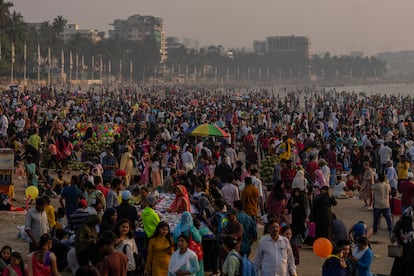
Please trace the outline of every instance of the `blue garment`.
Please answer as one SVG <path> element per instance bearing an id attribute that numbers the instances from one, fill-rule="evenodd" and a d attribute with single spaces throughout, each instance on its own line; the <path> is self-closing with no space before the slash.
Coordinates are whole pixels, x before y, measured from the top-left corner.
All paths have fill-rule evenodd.
<path id="1" fill-rule="evenodd" d="M 186 211 L 184 212 L 183 212 L 181 216 L 180 223 L 176 225 L 175 230 L 174 228 L 173 239 L 174 243 L 177 243 L 178 239 L 179 236 L 183 234 L 188 237 L 190 233 L 192 240 L 200 244 L 202 243 L 202 236 L 201 236 L 199 231 L 193 224 L 193 220 L 192 215 L 190 212 Z M 203 260 L 199 260 L 199 267 L 200 269 L 194 274 L 197 276 L 204 276 L 204 260 L 202 259 Z"/>
<path id="2" fill-rule="evenodd" d="M 71 214 L 77 210 L 78 206 L 79 199 L 80 199 L 82 195 L 82 191 L 75 185 L 71 185 L 66 187 L 62 190 L 61 197 L 65 199 L 65 204 L 66 208 L 65 208 L 66 215 L 68 218 Z"/>
<path id="3" fill-rule="evenodd" d="M 371 269 L 371 265 L 373 258 L 373 254 L 371 249 L 369 247 L 362 257 L 358 260 L 357 265 L 358 276 L 371 276 L 373 275 L 370 269 Z"/>
<path id="4" fill-rule="evenodd" d="M 366 231 L 365 224 L 361 223 L 358 223 L 354 225 L 353 230 L 353 236 L 355 240 L 358 239 L 358 238 L 366 235 Z"/>
<path id="5" fill-rule="evenodd" d="M 198 243 L 201 243 L 202 239 L 202 238 L 198 231 L 193 224 L 193 221 L 191 213 L 187 211 L 185 211 L 184 213 L 183 211 L 179 224 L 177 224 L 174 230 L 173 237 L 174 243 L 177 243 L 177 238 L 182 234 L 186 234 L 184 235 L 188 236 L 190 232 L 191 234 L 192 239 Z"/>
<path id="6" fill-rule="evenodd" d="M 240 251 L 240 255 L 243 257 L 245 254 L 248 257 L 251 251 L 251 244 L 256 240 L 257 236 L 257 230 L 255 221 L 248 215 L 243 211 L 239 211 L 241 212 L 238 212 L 237 217 L 239 222 L 243 227 L 243 233 L 241 246 Z"/>
<path id="7" fill-rule="evenodd" d="M 331 256 L 330 258 L 326 259 L 323 265 L 322 270 L 322 276 L 347 276 L 347 272 L 346 269 L 341 267 L 339 258 L 336 256 Z"/>
<path id="8" fill-rule="evenodd" d="M 114 155 L 108 156 L 109 155 L 105 156 L 104 156 L 102 160 L 102 166 L 112 166 L 117 165 L 117 161 Z M 112 180 L 115 176 L 115 169 L 105 169 L 103 175 L 103 180 L 106 181 L 112 182 Z"/>

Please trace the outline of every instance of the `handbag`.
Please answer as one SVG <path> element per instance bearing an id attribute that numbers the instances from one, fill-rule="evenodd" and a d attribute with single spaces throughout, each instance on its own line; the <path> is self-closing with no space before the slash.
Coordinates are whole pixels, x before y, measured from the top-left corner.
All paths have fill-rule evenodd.
<path id="1" fill-rule="evenodd" d="M 190 229 L 189 231 L 189 249 L 196 253 L 197 257 L 199 261 L 203 259 L 203 252 L 201 243 L 199 243 L 193 240 L 192 237 Z"/>
<path id="2" fill-rule="evenodd" d="M 308 237 L 312 237 L 312 238 L 316 237 L 316 223 L 314 222 L 308 222 L 307 227 L 308 225 Z"/>
<path id="3" fill-rule="evenodd" d="M 392 244 L 388 245 L 388 257 L 399 258 L 401 258 L 403 255 L 403 246 L 398 244 Z"/>

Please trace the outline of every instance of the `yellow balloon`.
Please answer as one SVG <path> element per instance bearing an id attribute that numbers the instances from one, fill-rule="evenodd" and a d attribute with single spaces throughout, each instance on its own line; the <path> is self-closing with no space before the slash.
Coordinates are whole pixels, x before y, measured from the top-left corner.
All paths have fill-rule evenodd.
<path id="1" fill-rule="evenodd" d="M 25 194 L 27 198 L 33 199 L 37 198 L 38 194 L 39 196 L 39 191 L 37 187 L 32 185 L 30 186 L 28 186 L 25 191 Z"/>

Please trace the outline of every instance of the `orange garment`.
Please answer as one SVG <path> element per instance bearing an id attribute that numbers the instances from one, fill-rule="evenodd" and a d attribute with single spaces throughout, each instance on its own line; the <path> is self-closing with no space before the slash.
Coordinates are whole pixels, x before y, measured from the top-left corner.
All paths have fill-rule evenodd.
<path id="1" fill-rule="evenodd" d="M 176 188 L 180 190 L 181 194 L 176 196 L 174 200 L 169 208 L 170 212 L 182 213 L 185 211 L 191 212 L 190 211 L 190 201 L 189 197 L 188 192 L 185 186 L 181 185 L 177 185 Z"/>
<path id="2" fill-rule="evenodd" d="M 259 193 L 258 188 L 251 184 L 248 184 L 244 189 L 241 194 L 241 200 L 243 201 L 244 205 L 244 211 L 250 216 L 257 216 L 258 212 L 258 203 Z"/>

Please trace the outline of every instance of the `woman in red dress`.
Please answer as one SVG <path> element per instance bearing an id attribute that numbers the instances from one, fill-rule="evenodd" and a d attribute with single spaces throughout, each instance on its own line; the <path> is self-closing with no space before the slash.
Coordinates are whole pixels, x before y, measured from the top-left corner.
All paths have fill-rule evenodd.
<path id="1" fill-rule="evenodd" d="M 177 213 L 182 213 L 186 211 L 190 212 L 190 201 L 189 197 L 188 192 L 185 186 L 181 185 L 179 185 L 175 187 L 175 192 L 176 196 L 173 202 L 167 211 Z"/>

